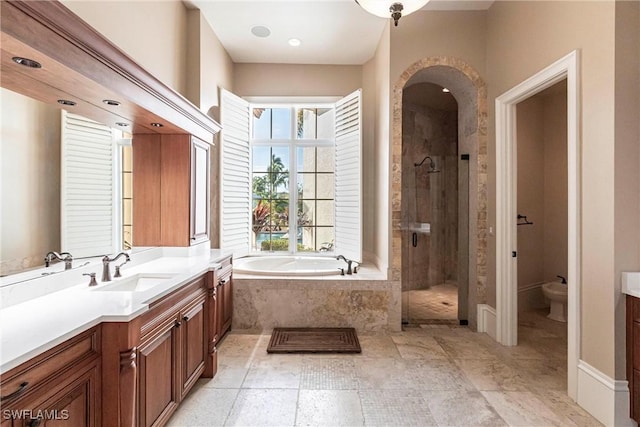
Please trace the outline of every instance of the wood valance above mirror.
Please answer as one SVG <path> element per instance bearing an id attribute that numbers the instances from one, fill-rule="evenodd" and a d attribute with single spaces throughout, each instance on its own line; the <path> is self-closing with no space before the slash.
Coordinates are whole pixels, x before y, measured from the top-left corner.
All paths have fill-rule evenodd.
<path id="1" fill-rule="evenodd" d="M 161 82 L 58 1 L 1 1 L 1 21 L 2 87 L 49 104 L 55 105 L 118 129 L 135 134 L 140 133 L 191 134 L 209 143 L 213 143 L 213 137 L 220 129 L 220 125 L 181 95 Z M 15 57 L 27 58 L 41 64 L 41 68 L 31 68 L 14 62 Z M 73 106 L 59 105 L 58 100 L 67 100 L 77 103 Z M 105 100 L 115 101 L 120 105 L 108 105 Z M 151 123 L 161 123 L 162 127 L 155 127 Z"/>

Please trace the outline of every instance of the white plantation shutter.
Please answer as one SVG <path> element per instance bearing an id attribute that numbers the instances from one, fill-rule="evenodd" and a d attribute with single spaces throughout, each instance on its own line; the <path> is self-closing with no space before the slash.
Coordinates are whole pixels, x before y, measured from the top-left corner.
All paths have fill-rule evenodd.
<path id="1" fill-rule="evenodd" d="M 61 199 L 61 251 L 69 252 L 76 258 L 109 254 L 115 252 L 114 225 L 115 221 L 114 184 L 114 140 L 111 129 L 106 126 L 63 110 L 62 114 Z"/>
<path id="2" fill-rule="evenodd" d="M 222 127 L 221 136 L 221 186 L 220 193 L 222 197 L 221 206 L 221 248 L 234 250 L 234 256 L 242 256 L 247 254 L 250 246 L 251 214 L 250 150 L 250 110 L 249 103 L 241 98 L 223 89 L 221 93 L 221 123 Z"/>
<path id="3" fill-rule="evenodd" d="M 362 261 L 362 219 L 361 146 L 361 91 L 357 90 L 336 103 L 335 120 L 335 253 L 360 262 Z"/>

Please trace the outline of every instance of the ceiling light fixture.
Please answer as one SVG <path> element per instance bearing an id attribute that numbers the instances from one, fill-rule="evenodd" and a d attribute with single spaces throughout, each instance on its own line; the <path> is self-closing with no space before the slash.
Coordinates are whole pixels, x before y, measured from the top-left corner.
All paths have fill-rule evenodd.
<path id="1" fill-rule="evenodd" d="M 258 25 L 251 28 L 251 32 L 254 36 L 262 38 L 264 38 L 268 37 L 271 33 L 270 29 L 267 27 Z"/>
<path id="2" fill-rule="evenodd" d="M 61 105 L 70 106 L 75 106 L 76 104 L 76 102 L 70 100 L 60 99 L 56 101 Z"/>
<path id="3" fill-rule="evenodd" d="M 41 68 L 42 66 L 39 62 L 27 58 L 19 57 L 18 58 L 17 56 L 12 58 L 13 61 L 18 64 L 21 65 L 31 68 Z"/>
<path id="4" fill-rule="evenodd" d="M 129 125 L 128 123 L 122 122 L 116 122 L 116 125 L 122 127 L 128 127 Z"/>
<path id="5" fill-rule="evenodd" d="M 442 92 L 447 93 L 448 93 L 451 91 L 447 88 L 442 88 Z"/>
<path id="6" fill-rule="evenodd" d="M 163 127 L 163 124 L 155 122 L 154 122 L 150 124 L 152 125 L 150 126 L 157 127 Z"/>
<path id="7" fill-rule="evenodd" d="M 355 0 L 363 9 L 372 14 L 384 18 L 391 17 L 394 21 L 394 25 L 398 27 L 398 21 L 402 16 L 406 16 L 420 9 L 426 5 L 429 0 Z"/>
<path id="8" fill-rule="evenodd" d="M 300 40 L 296 38 L 292 38 L 288 40 L 288 44 L 293 47 L 297 47 L 301 45 L 301 40 Z"/>
<path id="9" fill-rule="evenodd" d="M 119 106 L 120 104 L 120 102 L 114 100 L 106 99 L 102 102 L 108 105 L 115 106 Z"/>

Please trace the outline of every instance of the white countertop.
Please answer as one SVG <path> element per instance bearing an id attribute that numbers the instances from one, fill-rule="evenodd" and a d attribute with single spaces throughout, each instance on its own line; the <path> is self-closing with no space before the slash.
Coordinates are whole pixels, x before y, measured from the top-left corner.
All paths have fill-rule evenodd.
<path id="1" fill-rule="evenodd" d="M 213 249 L 194 255 L 173 249 L 156 251 L 142 257 L 144 262 L 124 266 L 121 271 L 123 277 L 110 282 L 100 283 L 100 271 L 96 276 L 100 285 L 93 287 L 88 286 L 89 278 L 81 275 L 84 270 L 47 276 L 38 279 L 43 290 L 40 295 L 31 288 L 32 298 L 20 295 L 19 303 L 10 305 L 4 301 L 0 313 L 0 372 L 5 372 L 101 322 L 127 322 L 148 310 L 149 304 L 181 287 L 192 279 L 206 272 L 219 268 L 218 261 L 230 255 L 230 251 Z M 137 274 L 153 274 L 164 273 L 171 276 L 146 290 L 140 292 L 104 290 Z M 24 282 L 11 286 L 25 286 Z M 5 295 L 11 294 L 5 289 Z M 96 273 L 95 264 L 92 271 Z M 52 287 L 59 290 L 51 291 Z"/>
<path id="2" fill-rule="evenodd" d="M 640 272 L 622 272 L 622 292 L 628 295 L 640 298 Z"/>

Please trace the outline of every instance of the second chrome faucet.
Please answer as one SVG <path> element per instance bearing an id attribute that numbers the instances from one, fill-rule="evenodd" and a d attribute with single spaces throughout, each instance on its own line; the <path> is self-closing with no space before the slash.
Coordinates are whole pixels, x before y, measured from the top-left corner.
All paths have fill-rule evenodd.
<path id="1" fill-rule="evenodd" d="M 115 278 L 120 277 L 120 267 L 130 261 L 130 256 L 125 252 L 121 252 L 112 258 L 105 255 L 102 260 L 103 264 L 102 282 L 107 282 L 112 280 L 109 264 L 117 260 L 121 257 L 125 257 L 125 262 L 115 267 Z"/>

